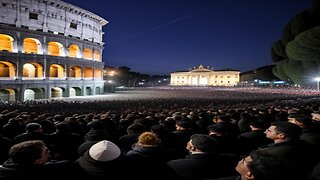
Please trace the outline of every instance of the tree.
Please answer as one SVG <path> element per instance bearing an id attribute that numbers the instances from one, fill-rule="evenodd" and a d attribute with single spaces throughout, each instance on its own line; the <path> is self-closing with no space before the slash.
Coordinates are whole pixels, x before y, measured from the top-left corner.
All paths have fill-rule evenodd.
<path id="1" fill-rule="evenodd" d="M 302 85 L 309 85 L 310 80 L 310 76 L 311 76 L 317 73 L 319 74 L 320 56 L 320 51 L 319 53 L 320 45 L 320 11 L 320 0 L 314 0 L 312 8 L 302 12 L 291 19 L 284 28 L 282 37 L 274 43 L 271 48 L 271 52 L 272 60 L 277 64 L 273 69 L 274 75 L 287 82 L 292 80 L 295 84 Z"/>

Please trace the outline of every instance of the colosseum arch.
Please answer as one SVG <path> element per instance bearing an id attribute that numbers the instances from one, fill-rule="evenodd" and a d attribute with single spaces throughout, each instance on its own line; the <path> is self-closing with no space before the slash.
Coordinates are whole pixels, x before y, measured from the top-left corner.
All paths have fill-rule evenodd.
<path id="1" fill-rule="evenodd" d="M 84 78 L 92 78 L 93 76 L 93 69 L 88 67 L 86 67 L 84 71 Z"/>
<path id="2" fill-rule="evenodd" d="M 41 44 L 39 40 L 32 38 L 25 38 L 23 41 L 23 52 L 26 53 L 36 54 L 40 54 L 41 46 Z"/>
<path id="3" fill-rule="evenodd" d="M 70 45 L 68 49 L 69 49 L 69 56 L 68 54 L 69 57 L 80 58 L 81 57 L 80 50 L 79 46 L 75 45 Z"/>
<path id="4" fill-rule="evenodd" d="M 63 66 L 62 66 L 58 64 L 53 64 L 50 66 L 50 70 L 49 77 L 52 78 L 65 78 L 65 75 Z"/>
<path id="5" fill-rule="evenodd" d="M 101 78 L 102 76 L 102 70 L 100 69 L 94 69 L 94 78 Z"/>
<path id="6" fill-rule="evenodd" d="M 84 51 L 84 59 L 91 60 L 92 60 L 92 50 L 88 48 L 85 48 Z"/>
<path id="7" fill-rule="evenodd" d="M 0 89 L 0 101 L 15 101 L 16 99 L 16 94 L 14 89 Z"/>
<path id="8" fill-rule="evenodd" d="M 65 97 L 65 95 L 64 92 L 65 94 L 65 89 L 60 87 L 53 87 L 51 90 L 51 98 Z"/>
<path id="9" fill-rule="evenodd" d="M 4 34 L 0 34 L 0 51 L 14 52 L 13 51 L 13 44 L 14 40 L 11 36 Z"/>
<path id="10" fill-rule="evenodd" d="M 77 87 L 71 87 L 70 90 L 70 97 L 79 96 L 81 96 L 81 88 Z"/>
<path id="11" fill-rule="evenodd" d="M 43 88 L 28 88 L 30 89 L 26 89 L 24 92 L 24 101 L 29 100 L 41 99 L 45 98 L 45 96 L 44 92 L 45 92 Z"/>
<path id="12" fill-rule="evenodd" d="M 58 42 L 49 42 L 48 45 L 48 55 L 55 56 L 63 56 L 64 54 L 64 49 L 62 44 Z"/>
<path id="13" fill-rule="evenodd" d="M 94 60 L 97 61 L 101 61 L 100 56 L 101 58 L 100 52 L 98 50 L 94 50 Z"/>
<path id="14" fill-rule="evenodd" d="M 11 63 L 6 61 L 0 61 L 0 78 L 15 78 L 15 68 L 14 64 Z"/>
<path id="15" fill-rule="evenodd" d="M 86 87 L 85 91 L 85 95 L 92 95 L 92 88 L 90 87 Z"/>
<path id="16" fill-rule="evenodd" d="M 27 63 L 23 65 L 23 72 L 22 77 L 25 78 L 43 78 L 43 68 L 41 64 L 35 63 Z"/>
<path id="17" fill-rule="evenodd" d="M 101 87 L 97 86 L 95 89 L 95 93 L 96 95 L 101 94 Z"/>
<path id="18" fill-rule="evenodd" d="M 77 66 L 72 66 L 69 71 L 69 77 L 72 78 L 82 78 L 82 71 L 81 67 Z"/>

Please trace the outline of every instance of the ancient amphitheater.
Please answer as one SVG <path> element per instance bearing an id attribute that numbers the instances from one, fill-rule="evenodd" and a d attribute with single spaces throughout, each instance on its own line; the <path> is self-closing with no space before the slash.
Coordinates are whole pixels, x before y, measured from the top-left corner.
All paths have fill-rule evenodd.
<path id="1" fill-rule="evenodd" d="M 104 33 L 101 28 L 108 23 L 106 20 L 88 11 L 73 5 L 57 0 L 2 0 L 0 4 L 0 101 L 20 101 L 34 99 L 48 99 L 56 97 L 67 97 L 82 96 L 102 94 L 104 88 L 103 73 L 104 64 L 102 61 L 103 41 L 102 37 Z"/>

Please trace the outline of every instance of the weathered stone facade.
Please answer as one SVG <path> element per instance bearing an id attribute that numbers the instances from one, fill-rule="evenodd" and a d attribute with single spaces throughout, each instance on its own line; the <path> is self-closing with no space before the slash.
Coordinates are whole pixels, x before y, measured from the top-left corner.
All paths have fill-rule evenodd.
<path id="1" fill-rule="evenodd" d="M 59 97 L 82 96 L 100 94 L 103 92 L 104 82 L 102 76 L 104 64 L 102 60 L 103 43 L 102 38 L 103 34 L 102 27 L 108 23 L 106 20 L 88 11 L 70 4 L 57 0 L 1 0 L 0 7 L 0 100 L 5 100 L 20 101 L 34 99 L 47 99 Z"/>

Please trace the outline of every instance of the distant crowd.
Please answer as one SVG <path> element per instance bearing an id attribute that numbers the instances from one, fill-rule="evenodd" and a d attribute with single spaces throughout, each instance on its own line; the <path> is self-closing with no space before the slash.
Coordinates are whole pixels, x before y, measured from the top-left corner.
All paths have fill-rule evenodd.
<path id="1" fill-rule="evenodd" d="M 284 89 L 276 88 L 184 88 L 165 87 L 161 88 L 140 89 L 148 97 L 148 91 L 155 91 L 156 96 L 148 98 L 121 100 L 96 101 L 44 100 L 20 102 L 0 102 L 0 165 L 0 179 L 55 179 L 59 178 L 92 179 L 104 179 L 112 177 L 122 178 L 157 179 L 200 180 L 205 179 L 242 179 L 270 180 L 297 179 L 315 180 L 320 178 L 320 109 L 319 92 L 312 90 L 305 90 L 297 88 Z"/>

